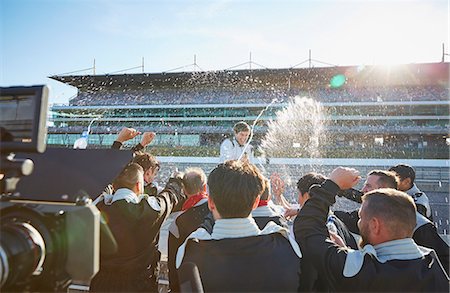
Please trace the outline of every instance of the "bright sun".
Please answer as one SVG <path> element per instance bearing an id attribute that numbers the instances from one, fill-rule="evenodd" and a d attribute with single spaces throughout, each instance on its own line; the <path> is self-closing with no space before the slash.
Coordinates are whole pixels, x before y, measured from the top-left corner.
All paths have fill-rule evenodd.
<path id="1" fill-rule="evenodd" d="M 365 55 L 372 59 L 370 63 L 379 64 L 393 64 L 408 63 L 412 60 L 419 59 L 429 48 L 430 42 L 437 43 L 433 36 L 433 28 L 438 29 L 440 24 L 433 16 L 432 9 L 425 3 L 416 2 L 407 9 L 394 2 L 387 7 L 385 2 L 381 2 L 379 6 L 370 6 L 370 9 L 363 10 L 351 21 L 354 25 L 354 35 L 359 36 L 358 42 L 361 49 L 364 50 Z M 427 39 L 416 37 L 419 35 L 425 35 Z M 424 15 L 429 15 L 428 19 L 424 19 Z"/>

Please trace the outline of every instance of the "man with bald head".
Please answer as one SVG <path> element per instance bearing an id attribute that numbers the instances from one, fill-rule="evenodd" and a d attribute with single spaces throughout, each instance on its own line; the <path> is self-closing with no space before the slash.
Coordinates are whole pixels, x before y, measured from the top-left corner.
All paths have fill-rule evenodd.
<path id="1" fill-rule="evenodd" d="M 186 169 L 182 180 L 183 190 L 187 198 L 182 207 L 180 212 L 177 212 L 174 216 L 174 220 L 169 227 L 168 246 L 169 285 L 172 292 L 177 292 L 180 290 L 177 272 L 175 265 L 175 259 L 178 248 L 192 232 L 196 230 L 203 223 L 205 218 L 210 212 L 208 208 L 208 198 L 206 184 L 207 179 L 203 170 L 199 168 L 190 168 Z"/>

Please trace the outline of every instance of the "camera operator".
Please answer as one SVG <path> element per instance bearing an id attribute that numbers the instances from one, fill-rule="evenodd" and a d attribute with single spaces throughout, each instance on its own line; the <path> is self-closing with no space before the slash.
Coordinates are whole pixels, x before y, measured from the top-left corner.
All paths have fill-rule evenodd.
<path id="1" fill-rule="evenodd" d="M 101 254 L 100 271 L 93 279 L 90 286 L 90 292 L 97 292 L 111 291 L 120 292 L 139 292 L 144 291 L 157 292 L 157 279 L 159 272 L 159 267 L 160 254 L 157 248 L 160 226 L 176 205 L 180 205 L 184 200 L 181 190 L 182 186 L 180 178 L 171 178 L 162 192 L 154 196 L 150 196 L 140 193 L 144 192 L 144 171 L 142 167 L 134 162 L 125 167 L 113 182 L 115 193 L 111 195 L 106 194 L 103 202 L 100 202 L 97 206 L 103 214 L 118 244 L 118 249 L 117 253 L 110 255 Z"/>

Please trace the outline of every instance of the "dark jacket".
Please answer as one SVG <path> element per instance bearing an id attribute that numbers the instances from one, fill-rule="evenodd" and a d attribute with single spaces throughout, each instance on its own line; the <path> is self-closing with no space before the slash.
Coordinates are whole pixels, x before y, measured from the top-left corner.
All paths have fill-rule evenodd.
<path id="1" fill-rule="evenodd" d="M 351 232 L 343 222 L 337 217 L 333 214 L 332 214 L 330 215 L 329 215 L 327 220 L 328 222 L 332 222 L 335 226 L 337 230 L 337 234 L 344 240 L 347 246 L 353 249 L 358 249 L 358 246 L 355 239 L 352 235 Z"/>
<path id="2" fill-rule="evenodd" d="M 284 220 L 280 217 L 254 217 L 255 221 L 260 229 L 264 229 L 264 228 L 269 222 L 273 222 L 280 226 L 287 227 L 285 220 Z"/>
<path id="3" fill-rule="evenodd" d="M 191 239 L 187 241 L 186 252 L 183 262 L 192 262 L 196 264 L 199 270 L 203 287 L 205 292 L 294 292 L 298 290 L 299 279 L 300 259 L 295 253 L 287 239 L 278 232 L 266 235 L 230 239 L 212 240 L 203 240 L 195 241 Z"/>
<path id="4" fill-rule="evenodd" d="M 178 248 L 192 232 L 199 228 L 204 221 L 206 216 L 210 213 L 207 202 L 204 202 L 182 212 L 176 218 L 169 228 L 168 245 L 168 258 L 169 280 L 169 286 L 172 292 L 180 292 L 177 271 L 175 267 L 175 261 Z"/>
<path id="5" fill-rule="evenodd" d="M 287 223 L 285 219 L 274 211 L 270 207 L 266 205 L 266 206 L 257 207 L 256 209 L 252 211 L 252 216 L 254 219 L 256 223 L 261 230 L 271 221 L 275 223 L 280 226 L 287 228 Z"/>
<path id="6" fill-rule="evenodd" d="M 442 265 L 447 273 L 449 275 L 449 250 L 450 248 L 447 244 L 439 235 L 436 228 L 432 222 L 424 216 L 417 211 L 416 216 L 417 220 L 415 229 L 412 237 L 418 245 L 434 249 L 436 252 Z M 349 213 L 341 211 L 335 211 L 334 214 L 340 218 L 346 225 L 346 226 L 351 227 L 350 231 L 359 235 L 359 230 L 357 226 L 357 223 L 359 219 L 357 211 Z"/>
<path id="7" fill-rule="evenodd" d="M 143 150 L 144 148 L 145 147 L 140 144 L 142 143 L 139 143 L 130 149 L 134 152 L 138 152 Z M 118 141 L 114 141 L 112 145 L 111 144 L 111 149 L 122 149 L 120 148 L 124 145 L 122 143 Z"/>
<path id="8" fill-rule="evenodd" d="M 427 252 L 424 256 L 407 260 L 400 260 L 392 259 L 382 263 L 369 253 L 364 256 L 361 268 L 357 274 L 350 277 L 344 277 L 343 272 L 347 257 L 352 251 L 347 249 L 341 249 L 326 241 L 328 233 L 325 223 L 329 208 L 335 201 L 335 196 L 339 188 L 334 182 L 327 180 L 321 186 L 317 185 L 312 186 L 309 192 L 311 197 L 300 211 L 294 226 L 296 238 L 302 248 L 303 256 L 309 255 L 317 271 L 327 282 L 332 291 L 349 291 L 368 292 L 397 291 L 448 292 L 449 286 L 448 278 L 436 259 L 432 252 Z"/>
<path id="9" fill-rule="evenodd" d="M 308 254 L 304 254 L 302 259 L 301 266 L 300 284 L 299 291 L 304 292 L 329 292 L 333 290 L 329 285 L 327 281 L 318 271 L 315 267 L 314 264 L 315 259 Z M 358 249 L 355 239 L 342 221 L 333 214 L 329 214 L 327 221 L 327 227 L 330 222 L 335 226 L 336 232 L 345 242 L 347 246 L 353 249 Z M 296 225 L 297 218 L 294 224 L 294 230 Z M 328 226 L 328 230 L 330 229 Z"/>
<path id="10" fill-rule="evenodd" d="M 157 248 L 161 225 L 177 203 L 184 201 L 179 179 L 171 178 L 162 192 L 148 200 L 141 200 L 138 204 L 130 203 L 125 200 L 119 200 L 108 205 L 101 201 L 97 206 L 106 220 L 109 227 L 118 245 L 117 253 L 110 255 L 101 254 L 100 263 L 100 270 L 91 282 L 90 291 L 94 292 L 107 291 L 156 291 L 159 268 L 160 253 Z"/>
<path id="11" fill-rule="evenodd" d="M 359 234 L 359 229 L 357 225 L 359 218 L 358 214 L 358 210 L 356 210 L 351 212 L 339 211 L 334 211 L 333 214 L 343 222 L 350 232 L 357 234 Z"/>
<path id="12" fill-rule="evenodd" d="M 414 230 L 413 238 L 415 242 L 419 245 L 426 247 L 431 248 L 435 250 L 438 256 L 440 261 L 449 276 L 449 251 L 450 247 L 439 235 L 436 228 L 433 223 L 424 216 L 417 212 L 417 222 L 416 226 Z"/>

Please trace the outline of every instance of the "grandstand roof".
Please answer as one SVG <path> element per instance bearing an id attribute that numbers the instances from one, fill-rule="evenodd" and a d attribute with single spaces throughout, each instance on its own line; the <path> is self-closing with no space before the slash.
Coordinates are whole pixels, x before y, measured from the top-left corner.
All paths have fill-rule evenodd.
<path id="1" fill-rule="evenodd" d="M 440 84 L 448 87 L 449 79 L 449 62 L 443 63 L 430 63 L 389 66 L 346 66 L 278 69 L 231 70 L 195 72 L 122 74 L 116 75 L 56 75 L 49 78 L 77 87 L 81 91 L 104 91 L 122 89 L 148 89 L 160 87 L 177 88 L 202 87 L 212 87 L 216 88 L 227 87 L 231 85 L 256 88 L 271 87 L 285 88 L 289 86 L 293 86 L 304 89 L 328 86 L 332 77 L 339 75 L 344 75 L 346 79 L 346 86 L 358 87 L 367 86 L 408 85 L 433 85 Z"/>

